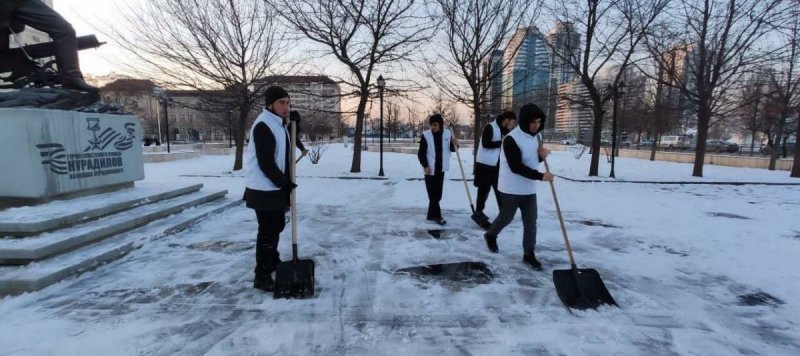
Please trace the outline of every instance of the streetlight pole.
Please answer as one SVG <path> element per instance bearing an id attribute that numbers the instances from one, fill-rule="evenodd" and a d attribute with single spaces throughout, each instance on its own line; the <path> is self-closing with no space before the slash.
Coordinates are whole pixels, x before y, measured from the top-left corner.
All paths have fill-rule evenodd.
<path id="1" fill-rule="evenodd" d="M 163 101 L 165 117 L 166 132 L 167 136 L 166 135 L 167 150 L 169 154 L 170 152 L 170 131 L 169 126 L 168 105 L 168 99 L 164 96 Z"/>
<path id="2" fill-rule="evenodd" d="M 383 96 L 385 85 L 385 81 L 381 74 L 377 80 L 377 85 L 379 90 L 380 102 L 380 129 L 379 127 L 380 133 L 380 167 L 378 175 L 380 176 L 384 176 L 383 163 L 383 102 Z"/>

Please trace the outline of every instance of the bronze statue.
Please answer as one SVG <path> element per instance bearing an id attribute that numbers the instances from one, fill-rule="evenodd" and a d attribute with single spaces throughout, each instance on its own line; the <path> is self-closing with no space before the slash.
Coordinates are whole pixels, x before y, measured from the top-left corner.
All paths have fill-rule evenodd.
<path id="1" fill-rule="evenodd" d="M 39 0 L 2 0 L 0 4 L 0 37 L 4 37 L 0 44 L 0 73 L 13 72 L 9 77 L 0 77 L 0 80 L 13 83 L 4 87 L 20 88 L 27 86 L 51 86 L 59 83 L 62 88 L 90 92 L 98 92 L 98 88 L 86 83 L 79 68 L 78 50 L 101 45 L 94 36 L 86 36 L 76 39 L 75 30 L 63 17 Z M 8 35 L 23 31 L 26 25 L 46 33 L 52 38 L 53 42 L 22 47 L 8 50 Z M 44 58 L 55 55 L 57 71 L 53 71 L 52 62 L 42 65 L 34 60 Z"/>

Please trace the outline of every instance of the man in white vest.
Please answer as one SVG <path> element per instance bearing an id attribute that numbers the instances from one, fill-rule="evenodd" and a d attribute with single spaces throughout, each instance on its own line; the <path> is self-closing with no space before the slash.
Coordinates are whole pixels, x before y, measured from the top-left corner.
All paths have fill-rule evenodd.
<path id="1" fill-rule="evenodd" d="M 246 170 L 246 188 L 244 196 L 247 207 L 255 210 L 258 225 L 254 287 L 269 292 L 274 290 L 274 279 L 272 275 L 280 261 L 278 250 L 279 237 L 285 226 L 285 216 L 289 203 L 290 192 L 297 186 L 290 180 L 290 134 L 283 122 L 290 118 L 290 95 L 281 87 L 273 86 L 264 91 L 266 108 L 256 119 L 250 131 L 250 140 L 245 148 L 244 163 Z"/>
<path id="2" fill-rule="evenodd" d="M 444 174 L 449 168 L 450 154 L 456 150 L 458 145 L 457 138 L 451 134 L 449 129 L 444 128 L 444 122 L 443 117 L 439 114 L 434 114 L 429 119 L 430 129 L 423 132 L 418 152 L 418 159 L 423 168 L 426 189 L 429 200 L 427 219 L 442 225 L 446 225 L 446 220 L 442 217 L 439 203 L 442 197 Z"/>
<path id="3" fill-rule="evenodd" d="M 547 157 L 549 151 L 540 146 L 538 134 L 544 126 L 545 115 L 539 107 L 530 103 L 521 108 L 518 116 L 519 126 L 513 130 L 503 139 L 499 163 L 498 189 L 500 193 L 500 212 L 487 231 L 484 236 L 488 249 L 495 253 L 499 252 L 497 241 L 498 234 L 512 221 L 517 209 L 521 210 L 523 226 L 523 262 L 535 269 L 541 269 L 541 264 L 535 256 L 537 208 L 536 191 L 537 181 L 553 181 L 553 175 L 548 172 L 541 173 L 539 169 L 539 163 Z"/>
<path id="4" fill-rule="evenodd" d="M 490 220 L 483 212 L 487 200 L 489 195 L 489 191 L 493 188 L 498 207 L 500 206 L 500 197 L 498 193 L 497 188 L 499 169 L 499 160 L 502 140 L 516 124 L 516 116 L 512 111 L 507 111 L 502 113 L 494 120 L 490 122 L 484 127 L 477 153 L 474 173 L 475 177 L 473 186 L 477 187 L 476 210 L 473 219 L 486 229 L 490 224 Z"/>

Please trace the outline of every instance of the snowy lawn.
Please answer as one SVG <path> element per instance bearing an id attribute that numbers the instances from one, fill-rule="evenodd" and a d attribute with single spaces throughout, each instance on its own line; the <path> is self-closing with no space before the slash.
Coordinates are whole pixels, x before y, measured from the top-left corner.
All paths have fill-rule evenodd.
<path id="1" fill-rule="evenodd" d="M 646 184 L 555 180 L 578 266 L 597 269 L 621 308 L 603 307 L 596 311 L 569 312 L 560 302 L 553 288 L 551 270 L 569 267 L 549 187 L 539 184 L 538 256 L 546 269 L 537 273 L 522 263 L 520 215 L 499 237 L 500 254 L 488 253 L 480 230 L 469 219 L 470 212 L 456 162 L 446 176 L 442 206 L 448 229 L 438 240 L 425 231 L 433 226 L 424 220 L 427 201 L 421 170 L 414 155 L 385 153 L 385 180 L 377 179 L 378 153 L 364 153 L 361 173 L 349 173 L 351 150 L 333 143 L 317 166 L 304 159 L 298 166 L 299 255 L 316 260 L 316 297 L 309 300 L 273 300 L 271 295 L 252 288 L 256 223 L 253 211 L 241 206 L 224 211 L 177 235 L 148 243 L 124 258 L 37 292 L 0 299 L 0 354 L 5 355 L 539 355 L 799 355 L 800 348 L 800 186 Z M 691 165 L 620 158 L 616 168 L 618 180 L 800 183 L 786 172 L 706 166 L 704 178 L 692 178 Z M 146 164 L 146 184 L 203 183 L 208 187 L 229 189 L 229 199 L 240 198 L 245 183 L 240 172 L 230 172 L 232 157 L 206 156 L 194 160 Z M 403 267 L 463 261 L 483 262 L 492 270 L 493 280 L 453 281 L 394 272 Z M 555 174 L 574 179 L 587 179 L 589 156 L 576 161 L 569 152 L 554 152 L 549 160 Z M 291 256 L 290 232 L 288 224 L 279 246 L 284 260 Z M 471 172 L 470 150 L 461 150 L 467 173 Z M 486 214 L 493 218 L 498 208 L 490 196 Z M 600 175 L 607 177 L 609 167 L 602 156 Z"/>

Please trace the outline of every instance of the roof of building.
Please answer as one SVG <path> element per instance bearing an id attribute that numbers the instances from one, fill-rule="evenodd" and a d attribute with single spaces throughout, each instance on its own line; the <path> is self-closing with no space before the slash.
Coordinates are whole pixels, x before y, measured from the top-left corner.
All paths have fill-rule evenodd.
<path id="1" fill-rule="evenodd" d="M 299 76 L 277 75 L 272 76 L 268 76 L 255 81 L 255 82 L 259 83 L 294 84 L 307 84 L 314 83 L 333 84 L 337 83 L 328 76 L 323 76 L 319 75 L 315 76 Z"/>

